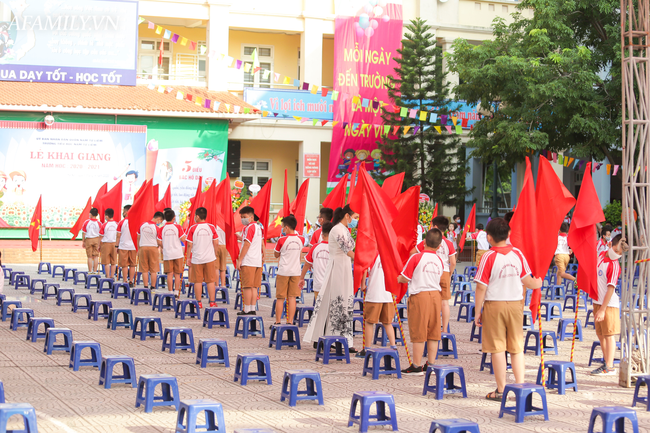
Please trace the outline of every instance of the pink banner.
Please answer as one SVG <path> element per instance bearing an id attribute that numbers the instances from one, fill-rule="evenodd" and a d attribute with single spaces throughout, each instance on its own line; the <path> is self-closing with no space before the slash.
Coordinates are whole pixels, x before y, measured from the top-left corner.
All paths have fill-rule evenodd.
<path id="1" fill-rule="evenodd" d="M 401 46 L 402 32 L 402 7 L 401 2 L 378 1 L 369 3 L 351 16 L 337 16 L 335 24 L 334 69 L 334 89 L 339 92 L 338 103 L 334 105 L 334 120 L 339 122 L 333 129 L 333 134 L 328 174 L 328 188 L 333 188 L 346 173 L 351 173 L 355 167 L 365 164 L 368 171 L 374 177 L 380 173 L 381 152 L 377 148 L 377 142 L 385 132 L 381 115 L 381 104 L 391 104 L 386 87 L 387 76 L 395 74 L 394 69 L 398 64 L 393 60 Z"/>

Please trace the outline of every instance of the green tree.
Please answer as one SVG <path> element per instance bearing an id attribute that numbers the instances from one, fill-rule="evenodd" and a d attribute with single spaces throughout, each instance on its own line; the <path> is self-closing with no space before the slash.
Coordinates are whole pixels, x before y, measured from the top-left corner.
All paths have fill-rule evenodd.
<path id="1" fill-rule="evenodd" d="M 621 224 L 621 218 L 623 214 L 621 202 L 616 199 L 605 206 L 603 210 L 606 222 L 615 227 Z"/>
<path id="2" fill-rule="evenodd" d="M 449 57 L 450 70 L 459 73 L 460 83 L 455 89 L 456 96 L 470 103 L 479 103 L 485 116 L 474 125 L 468 145 L 473 147 L 472 155 L 488 161 L 496 160 L 509 169 L 523 160 L 528 150 L 571 151 L 574 157 L 592 157 L 599 161 L 606 157 L 614 164 L 612 152 L 620 147 L 621 101 L 620 24 L 620 0 L 524 0 L 516 7 L 520 12 L 513 14 L 514 21 L 508 25 L 500 17 L 493 22 L 494 39 L 476 46 L 463 39 L 455 40 L 453 53 Z M 527 17 L 530 8 L 533 16 Z"/>
<path id="3" fill-rule="evenodd" d="M 405 135 L 401 127 L 396 135 L 389 134 L 378 143 L 386 167 L 397 172 L 405 172 L 404 188 L 420 184 L 422 192 L 429 195 L 439 203 L 461 209 L 465 202 L 465 196 L 472 191 L 465 188 L 465 178 L 469 170 L 466 162 L 465 149 L 457 135 L 447 134 L 443 127 L 444 134 L 438 133 L 429 122 L 400 115 L 392 110 L 384 108 L 382 117 L 386 125 L 414 127 Z M 445 82 L 445 74 L 442 67 L 442 49 L 436 45 L 436 39 L 430 31 L 431 27 L 418 17 L 405 26 L 406 34 L 395 60 L 399 66 L 394 69 L 397 77 L 389 76 L 388 92 L 395 105 L 412 109 L 421 110 L 448 116 L 456 109 L 450 97 L 450 84 Z M 420 130 L 413 134 L 416 125 Z"/>

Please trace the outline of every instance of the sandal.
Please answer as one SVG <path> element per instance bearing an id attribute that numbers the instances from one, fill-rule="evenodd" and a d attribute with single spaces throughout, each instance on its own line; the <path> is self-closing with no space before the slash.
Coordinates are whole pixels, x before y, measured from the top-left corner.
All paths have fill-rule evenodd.
<path id="1" fill-rule="evenodd" d="M 487 394 L 486 397 L 487 400 L 496 401 L 501 402 L 502 400 L 503 394 L 498 392 L 498 389 L 494 389 L 496 390 L 492 392 Z"/>

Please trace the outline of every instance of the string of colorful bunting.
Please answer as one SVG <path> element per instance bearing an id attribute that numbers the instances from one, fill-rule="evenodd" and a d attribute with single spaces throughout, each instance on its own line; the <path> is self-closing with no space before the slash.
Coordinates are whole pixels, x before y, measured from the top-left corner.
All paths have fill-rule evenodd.
<path id="1" fill-rule="evenodd" d="M 548 151 L 541 151 L 540 154 L 546 156 L 548 160 L 554 163 L 580 171 L 584 168 L 586 168 L 586 163 L 591 160 L 587 160 L 579 159 Z M 607 175 L 616 176 L 619 171 L 620 165 L 607 164 L 598 162 L 592 164 L 592 173 L 598 171 L 605 166 Z"/>

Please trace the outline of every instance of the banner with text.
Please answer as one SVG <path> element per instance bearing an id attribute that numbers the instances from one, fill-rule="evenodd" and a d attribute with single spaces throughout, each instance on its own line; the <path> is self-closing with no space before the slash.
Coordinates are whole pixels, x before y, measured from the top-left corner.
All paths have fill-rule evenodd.
<path id="1" fill-rule="evenodd" d="M 393 59 L 401 45 L 402 31 L 402 6 L 399 0 L 388 1 L 380 0 L 375 2 L 368 2 L 360 8 L 336 17 L 335 25 L 334 62 L 334 89 L 340 92 L 339 102 L 334 104 L 334 121 L 340 121 L 333 129 L 333 133 L 328 174 L 328 188 L 334 187 L 345 174 L 353 171 L 354 167 L 365 164 L 370 174 L 376 177 L 380 172 L 381 153 L 376 144 L 383 129 L 379 101 L 389 101 L 386 85 L 388 75 L 394 75 L 394 69 L 397 65 Z M 364 123 L 378 126 L 353 127 Z M 361 103 L 365 98 L 369 103 Z"/>
<path id="2" fill-rule="evenodd" d="M 312 92 L 305 91 L 253 88 L 249 87 L 244 89 L 244 100 L 248 103 L 256 107 L 261 110 L 272 112 L 271 117 L 276 113 L 278 118 L 287 117 L 306 117 L 310 119 L 333 120 L 333 109 L 335 101 L 327 97 L 322 97 L 320 93 L 313 94 Z"/>
<path id="3" fill-rule="evenodd" d="M 64 1 L 34 0 L 27 2 L 0 0 L 0 81 L 16 81 L 87 84 L 136 85 L 138 1 L 120 0 L 68 0 Z"/>

